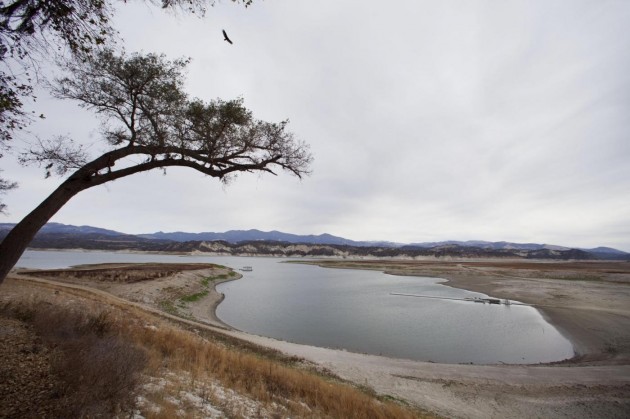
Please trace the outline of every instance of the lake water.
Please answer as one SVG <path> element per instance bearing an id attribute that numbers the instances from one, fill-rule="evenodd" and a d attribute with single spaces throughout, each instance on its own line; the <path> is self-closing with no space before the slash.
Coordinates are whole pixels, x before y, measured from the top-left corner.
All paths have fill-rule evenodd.
<path id="1" fill-rule="evenodd" d="M 417 360 L 452 363 L 532 363 L 556 361 L 572 357 L 574 353 L 571 344 L 532 307 L 479 304 L 470 302 L 394 296 L 391 292 L 460 298 L 486 296 L 482 294 L 452 288 L 441 284 L 439 279 L 431 278 L 394 276 L 372 271 L 321 268 L 316 266 L 282 263 L 283 259 L 269 258 L 188 256 L 98 252 L 27 251 L 17 265 L 32 268 L 61 268 L 79 264 L 114 262 L 169 262 L 216 263 L 238 269 L 244 266 L 253 266 L 253 272 L 243 272 L 243 279 L 220 284 L 217 289 L 227 296 L 217 309 L 217 316 L 226 323 L 243 331 L 293 342 Z"/>

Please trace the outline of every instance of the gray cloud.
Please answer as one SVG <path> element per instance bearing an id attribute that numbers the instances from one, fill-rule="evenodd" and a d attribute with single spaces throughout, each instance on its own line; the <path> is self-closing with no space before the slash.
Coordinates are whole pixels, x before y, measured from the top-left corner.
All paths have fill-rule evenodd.
<path id="1" fill-rule="evenodd" d="M 405 242 L 446 239 L 477 239 L 534 241 L 577 246 L 611 245 L 630 250 L 630 164 L 629 118 L 630 112 L 630 3 L 609 1 L 424 2 L 331 1 L 301 2 L 288 0 L 256 3 L 247 10 L 224 3 L 212 8 L 205 19 L 169 15 L 141 4 L 120 5 L 116 23 L 126 41 L 127 49 L 163 52 L 172 57 L 192 56 L 187 87 L 192 95 L 206 99 L 242 97 L 259 118 L 278 121 L 289 117 L 295 134 L 310 143 L 315 157 L 314 174 L 300 182 L 287 176 L 242 176 L 228 187 L 194 173 L 182 171 L 137 176 L 79 196 L 54 218 L 60 222 L 93 224 L 129 232 L 161 230 L 220 231 L 239 228 L 275 229 L 298 233 L 332 233 L 355 239 L 380 239 Z M 42 134 L 70 132 L 88 142 L 97 141 L 96 124 L 88 114 L 78 113 L 72 105 L 43 101 L 51 117 L 33 130 Z M 22 189 L 6 199 L 16 220 L 55 186 L 48 182 L 41 187 L 40 172 L 9 166 L 4 174 L 22 178 Z M 221 39 L 221 29 L 226 29 L 235 43 L 231 47 Z"/>

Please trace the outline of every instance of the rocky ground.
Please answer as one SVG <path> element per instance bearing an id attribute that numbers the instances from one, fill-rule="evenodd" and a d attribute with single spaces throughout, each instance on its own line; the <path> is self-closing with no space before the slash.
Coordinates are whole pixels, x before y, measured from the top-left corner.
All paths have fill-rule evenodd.
<path id="1" fill-rule="evenodd" d="M 44 344 L 31 327 L 21 321 L 0 316 L 0 395 L 0 418 L 50 418 L 59 417 L 61 406 L 55 403 L 55 389 L 57 385 L 56 378 L 52 372 L 50 359 L 53 351 Z"/>

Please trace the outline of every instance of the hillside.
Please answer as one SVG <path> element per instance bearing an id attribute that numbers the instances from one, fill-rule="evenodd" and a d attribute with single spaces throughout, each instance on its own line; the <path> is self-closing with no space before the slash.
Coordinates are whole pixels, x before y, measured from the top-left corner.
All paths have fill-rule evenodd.
<path id="1" fill-rule="evenodd" d="M 421 258 L 426 257 L 449 258 L 506 258 L 576 260 L 630 260 L 630 254 L 607 247 L 599 247 L 592 249 L 579 249 L 545 244 L 474 241 L 455 241 L 416 243 L 407 245 L 385 242 L 359 242 L 327 234 L 317 235 L 297 235 L 275 231 L 265 232 L 258 230 L 238 230 L 221 233 L 189 233 L 181 232 L 132 235 L 91 226 L 75 226 L 49 222 L 38 234 L 31 244 L 30 248 L 51 249 L 77 249 L 118 251 L 123 250 L 190 253 L 194 252 L 221 255 L 360 258 Z M 0 239 L 6 235 L 14 224 L 0 224 Z"/>

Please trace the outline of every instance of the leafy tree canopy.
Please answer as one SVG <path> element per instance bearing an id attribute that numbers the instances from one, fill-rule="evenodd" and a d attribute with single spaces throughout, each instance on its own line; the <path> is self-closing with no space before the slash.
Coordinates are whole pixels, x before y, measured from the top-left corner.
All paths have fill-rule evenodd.
<path id="1" fill-rule="evenodd" d="M 53 93 L 58 98 L 75 100 L 81 106 L 94 111 L 101 118 L 103 139 L 110 149 L 100 156 L 92 159 L 82 147 L 64 138 L 53 138 L 20 157 L 23 163 L 36 163 L 44 166 L 48 173 L 52 171 L 61 174 L 72 171 L 68 178 L 39 206 L 15 226 L 0 245 L 0 283 L 16 262 L 37 231 L 69 200 L 80 191 L 140 172 L 171 167 L 187 167 L 225 182 L 242 172 L 274 172 L 277 167 L 299 177 L 308 173 L 312 157 L 306 144 L 295 139 L 293 133 L 287 130 L 288 121 L 275 123 L 256 120 L 240 99 L 225 101 L 217 98 L 208 102 L 188 96 L 183 89 L 183 71 L 188 61 L 184 59 L 169 61 L 163 55 L 149 54 L 116 55 L 112 50 L 105 49 L 82 61 L 72 60 L 66 64 L 67 76 L 56 81 Z"/>
<path id="2" fill-rule="evenodd" d="M 103 139 L 114 149 L 95 161 L 87 164 L 87 155 L 81 147 L 59 138 L 44 143 L 22 156 L 22 161 L 40 163 L 60 174 L 77 169 L 85 170 L 85 164 L 89 166 L 90 182 L 99 184 L 128 174 L 130 170 L 135 172 L 171 166 L 191 167 L 208 175 L 227 181 L 231 175 L 241 171 L 263 171 L 273 173 L 272 166 L 287 170 L 300 177 L 307 172 L 311 158 L 306 144 L 296 141 L 287 128 L 287 121 L 272 123 L 256 120 L 240 99 L 226 101 L 218 99 L 207 102 L 189 97 L 183 90 L 183 70 L 188 63 L 187 59 L 168 61 L 164 55 L 148 54 L 117 55 L 111 50 L 105 50 L 82 62 L 71 60 L 66 66 L 68 76 L 57 80 L 52 92 L 56 98 L 76 100 L 82 107 L 95 111 L 101 118 Z M 143 155 L 145 162 L 120 169 L 114 169 L 115 162 L 132 155 Z"/>
<path id="3" fill-rule="evenodd" d="M 115 39 L 115 31 L 110 24 L 112 17 L 114 4 L 121 2 L 116 0 L 0 0 L 0 157 L 8 148 L 15 132 L 22 129 L 29 124 L 33 115 L 24 112 L 24 98 L 33 97 L 33 87 L 38 77 L 38 66 L 43 61 L 48 61 L 58 54 L 68 53 L 80 59 L 84 56 L 89 56 L 103 46 L 111 45 Z M 166 9 L 178 10 L 203 15 L 207 9 L 215 4 L 215 0 L 144 0 L 147 2 Z M 7 190 L 4 186 L 16 186 L 12 183 L 1 179 L 0 192 Z M 233 0 L 231 1 L 249 6 L 253 0 Z"/>

